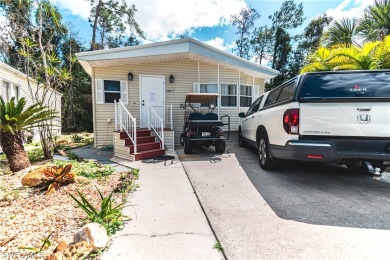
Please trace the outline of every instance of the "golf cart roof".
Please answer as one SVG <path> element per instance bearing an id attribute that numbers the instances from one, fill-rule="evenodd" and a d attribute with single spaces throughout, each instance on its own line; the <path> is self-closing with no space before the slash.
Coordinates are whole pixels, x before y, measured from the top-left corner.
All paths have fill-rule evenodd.
<path id="1" fill-rule="evenodd" d="M 212 100 L 219 96 L 218 95 L 217 93 L 187 93 L 185 101 L 187 103 L 206 103 L 210 101 L 211 100 Z"/>

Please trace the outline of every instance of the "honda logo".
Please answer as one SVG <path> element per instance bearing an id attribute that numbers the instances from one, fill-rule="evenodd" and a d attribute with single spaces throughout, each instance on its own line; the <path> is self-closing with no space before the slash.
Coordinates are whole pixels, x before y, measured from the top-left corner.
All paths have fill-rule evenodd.
<path id="1" fill-rule="evenodd" d="M 364 114 L 359 114 L 357 117 L 357 121 L 362 124 L 367 124 L 369 123 L 371 118 L 370 115 Z"/>

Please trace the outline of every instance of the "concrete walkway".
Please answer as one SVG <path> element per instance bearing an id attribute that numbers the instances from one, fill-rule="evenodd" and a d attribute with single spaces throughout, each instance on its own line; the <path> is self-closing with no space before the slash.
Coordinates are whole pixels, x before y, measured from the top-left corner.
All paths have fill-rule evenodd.
<path id="1" fill-rule="evenodd" d="M 390 259 L 389 245 L 390 237 L 390 231 L 314 225 L 280 219 L 276 215 L 261 196 L 252 184 L 233 153 L 212 157 L 208 154 L 184 155 L 182 149 L 177 149 L 178 154 L 193 185 L 201 203 L 222 246 L 228 259 Z"/>
<path id="2" fill-rule="evenodd" d="M 223 255 L 213 247 L 217 242 L 202 210 L 180 161 L 174 160 L 171 165 L 171 161 L 155 163 L 129 162 L 116 158 L 111 161 L 131 167 L 140 169 L 140 177 L 137 183 L 139 187 L 128 199 L 131 206 L 124 209 L 124 214 L 132 218 L 126 225 L 124 229 L 118 232 L 113 238 L 112 245 L 103 255 L 103 259 L 204 259 L 224 259 Z"/>

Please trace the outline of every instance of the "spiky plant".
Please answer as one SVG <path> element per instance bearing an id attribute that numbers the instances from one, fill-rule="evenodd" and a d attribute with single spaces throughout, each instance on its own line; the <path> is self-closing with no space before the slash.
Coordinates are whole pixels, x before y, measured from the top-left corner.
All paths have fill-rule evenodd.
<path id="1" fill-rule="evenodd" d="M 65 166 L 51 166 L 46 168 L 43 172 L 43 176 L 42 178 L 44 182 L 48 187 L 46 192 L 45 193 L 45 194 L 49 194 L 53 193 L 57 190 L 62 186 L 75 182 L 75 175 L 71 171 L 72 166 L 73 165 L 69 164 Z"/>
<path id="2" fill-rule="evenodd" d="M 15 98 L 11 98 L 9 102 L 5 102 L 1 96 L 0 98 L 0 140 L 2 148 L 6 156 L 10 166 L 10 170 L 13 172 L 19 171 L 30 166 L 30 162 L 29 161 L 23 145 L 23 138 L 22 131 L 30 129 L 37 126 L 38 123 L 41 123 L 56 117 L 56 113 L 54 110 L 50 110 L 46 107 L 39 104 L 35 104 L 25 108 L 26 104 L 25 97 L 16 102 Z"/>

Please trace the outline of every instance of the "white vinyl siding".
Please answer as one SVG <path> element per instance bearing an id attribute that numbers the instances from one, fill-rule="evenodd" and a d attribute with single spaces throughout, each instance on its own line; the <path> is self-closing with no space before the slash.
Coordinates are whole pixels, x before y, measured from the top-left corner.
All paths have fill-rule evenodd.
<path id="1" fill-rule="evenodd" d="M 200 85 L 208 83 L 218 84 L 218 65 L 203 62 L 199 62 L 199 74 L 198 71 L 198 62 L 187 59 L 170 62 L 131 64 L 109 67 L 95 67 L 93 77 L 97 79 L 106 79 L 124 81 L 128 82 L 128 103 L 127 107 L 132 116 L 136 118 L 138 126 L 140 121 L 140 110 L 139 75 L 161 75 L 165 76 L 166 87 L 165 98 L 165 105 L 173 107 L 173 126 L 175 133 L 175 144 L 178 144 L 179 134 L 183 131 L 184 117 L 184 109 L 180 107 L 184 104 L 186 94 L 191 92 L 200 93 Z M 106 104 L 99 104 L 95 102 L 95 124 L 96 146 L 113 145 L 114 118 L 114 106 Z M 264 79 L 258 78 L 253 79 L 252 76 L 248 76 L 235 70 L 219 66 L 219 84 L 232 83 L 238 84 L 240 75 L 242 85 L 250 85 L 254 84 L 259 86 L 257 96 L 263 93 Z M 239 121 L 238 113 L 247 111 L 248 107 L 240 108 L 238 104 L 234 107 L 223 107 L 219 105 L 219 112 L 220 116 L 228 114 L 231 118 L 231 131 L 238 131 Z M 130 70 L 134 76 L 133 81 L 127 81 L 127 76 Z M 172 73 L 175 78 L 175 83 L 169 83 L 169 77 Z M 207 108 L 200 108 L 202 112 L 207 112 Z"/>

